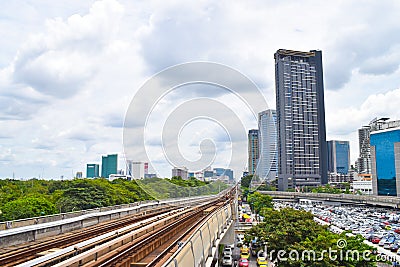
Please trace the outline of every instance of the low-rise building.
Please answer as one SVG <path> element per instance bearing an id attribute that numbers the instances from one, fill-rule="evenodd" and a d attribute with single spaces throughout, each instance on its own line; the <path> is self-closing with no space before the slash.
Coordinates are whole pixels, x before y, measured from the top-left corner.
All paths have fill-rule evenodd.
<path id="1" fill-rule="evenodd" d="M 188 179 L 188 169 L 185 167 L 174 167 L 172 170 L 172 177 L 176 176 L 180 176 L 181 178 L 185 180 Z"/>
<path id="2" fill-rule="evenodd" d="M 351 184 L 351 191 L 355 193 L 359 193 L 363 194 L 370 195 L 373 193 L 372 186 L 372 180 L 360 180 L 358 181 L 353 181 Z"/>

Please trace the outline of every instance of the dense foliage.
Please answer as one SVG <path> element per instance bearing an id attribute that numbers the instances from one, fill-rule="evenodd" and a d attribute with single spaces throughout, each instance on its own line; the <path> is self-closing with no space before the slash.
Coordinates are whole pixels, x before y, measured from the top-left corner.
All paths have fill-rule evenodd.
<path id="1" fill-rule="evenodd" d="M 372 248 L 363 243 L 363 238 L 360 236 L 347 237 L 344 233 L 340 235 L 330 232 L 327 227 L 320 225 L 314 221 L 314 217 L 312 213 L 287 208 L 276 210 L 267 207 L 272 205 L 267 203 L 268 199 L 261 200 L 260 195 L 254 194 L 248 197 L 254 204 L 258 201 L 265 204 L 259 206 L 260 215 L 264 217 L 264 222 L 252 227 L 247 233 L 247 240 L 249 241 L 257 237 L 260 242 L 267 246 L 267 256 L 277 261 L 276 266 L 292 267 L 311 266 L 349 266 L 353 267 L 360 266 L 376 266 L 374 261 L 375 257 L 370 254 Z M 359 254 L 359 258 L 350 256 L 356 254 L 349 254 L 349 257 L 340 257 L 340 253 L 345 253 L 348 251 Z M 343 239 L 347 242 L 344 248 L 338 247 L 338 241 Z M 365 260 L 362 256 L 366 250 L 368 256 Z M 332 251 L 333 258 L 327 253 L 323 251 Z M 278 257 L 279 251 L 286 252 Z M 311 251 L 315 253 L 315 258 L 312 254 Z M 292 253 L 290 258 L 288 253 Z M 307 256 L 302 257 L 303 254 Z"/>
<path id="2" fill-rule="evenodd" d="M 2 206 L 2 216 L 3 220 L 12 220 L 16 218 L 25 218 L 48 214 L 52 214 L 57 212 L 57 209 L 55 205 L 44 197 L 39 197 L 32 196 L 25 198 L 20 198 L 9 202 Z"/>
<path id="3" fill-rule="evenodd" d="M 119 179 L 111 181 L 102 178 L 94 179 L 52 180 L 41 180 L 33 179 L 26 181 L 6 179 L 8 180 L 0 180 L 0 221 L 13 220 L 31 217 L 53 214 L 60 212 L 67 212 L 129 203 L 156 198 L 169 198 L 191 196 L 218 193 L 219 190 L 225 189 L 227 185 L 220 183 L 216 183 L 208 184 L 194 179 L 184 180 L 179 177 L 174 177 L 171 179 L 163 179 L 157 178 L 129 181 L 123 179 Z"/>
<path id="4" fill-rule="evenodd" d="M 241 188 L 244 192 L 244 190 L 249 190 L 251 185 L 252 181 L 257 185 L 255 189 L 254 184 L 253 185 L 251 189 L 252 190 L 257 189 L 255 190 L 264 191 L 276 191 L 277 183 L 276 185 L 277 181 L 276 180 L 268 182 L 269 183 L 263 182 L 262 182 L 260 178 L 256 176 L 252 175 L 248 175 L 241 178 L 241 183 L 240 181 Z"/>
<path id="5" fill-rule="evenodd" d="M 241 182 L 241 187 L 244 188 L 249 188 L 250 186 L 251 181 L 253 177 L 253 175 L 248 175 L 244 177 L 242 177 Z"/>
<path id="6" fill-rule="evenodd" d="M 258 192 L 254 192 L 254 193 L 248 195 L 247 197 L 247 201 L 250 205 L 251 209 L 255 212 L 253 213 L 259 214 L 263 213 L 263 209 L 269 209 L 273 208 L 272 197 Z"/>
<path id="7" fill-rule="evenodd" d="M 344 183 L 340 186 L 336 186 L 328 185 L 330 184 L 320 186 L 313 188 L 312 188 L 309 190 L 313 193 L 324 193 L 337 194 L 346 193 L 344 194 L 349 194 L 351 193 L 349 189 L 350 189 L 350 184 L 348 183 Z"/>
<path id="8" fill-rule="evenodd" d="M 152 196 L 156 198 L 172 198 L 193 196 L 202 195 L 212 194 L 216 194 L 228 187 L 225 183 L 219 181 L 212 183 L 207 183 L 200 181 L 193 177 L 188 179 L 189 180 L 184 180 L 180 177 L 174 177 L 170 179 L 151 178 L 140 180 L 138 182 L 144 190 Z"/>

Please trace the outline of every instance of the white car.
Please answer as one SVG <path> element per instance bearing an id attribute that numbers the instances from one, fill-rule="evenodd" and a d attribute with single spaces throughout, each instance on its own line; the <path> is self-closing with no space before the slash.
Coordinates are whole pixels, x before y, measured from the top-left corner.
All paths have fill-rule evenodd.
<path id="1" fill-rule="evenodd" d="M 228 247 L 225 247 L 223 253 L 224 257 L 227 256 L 232 256 L 233 251 L 232 248 Z"/>
<path id="2" fill-rule="evenodd" d="M 232 256 L 228 255 L 225 255 L 222 259 L 222 266 L 232 266 L 233 264 Z"/>

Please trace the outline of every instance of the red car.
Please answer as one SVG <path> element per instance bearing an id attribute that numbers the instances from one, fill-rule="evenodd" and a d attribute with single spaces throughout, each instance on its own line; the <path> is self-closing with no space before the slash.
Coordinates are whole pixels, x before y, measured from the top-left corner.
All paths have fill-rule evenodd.
<path id="1" fill-rule="evenodd" d="M 377 237 L 373 237 L 375 238 L 372 238 L 371 242 L 374 244 L 379 244 L 380 240 L 381 239 Z"/>
<path id="2" fill-rule="evenodd" d="M 394 231 L 395 233 L 400 234 L 400 228 L 396 228 Z"/>
<path id="3" fill-rule="evenodd" d="M 239 267 L 248 267 L 249 265 L 249 261 L 247 259 L 241 258 L 239 261 Z"/>

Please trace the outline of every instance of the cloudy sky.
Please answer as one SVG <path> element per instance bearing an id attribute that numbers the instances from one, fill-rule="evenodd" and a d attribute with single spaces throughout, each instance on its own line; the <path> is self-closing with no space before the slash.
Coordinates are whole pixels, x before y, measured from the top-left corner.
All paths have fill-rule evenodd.
<path id="1" fill-rule="evenodd" d="M 195 61 L 212 61 L 229 66 L 243 73 L 259 87 L 271 109 L 275 107 L 273 53 L 280 48 L 306 51 L 319 48 L 323 53 L 327 134 L 327 139 L 350 140 L 352 162 L 358 156 L 357 129 L 375 117 L 383 116 L 400 120 L 400 42 L 400 1 L 313 1 L 190 1 L 134 1 L 114 0 L 26 1 L 18 0 L 0 2 L 0 162 L 0 178 L 19 177 L 69 178 L 78 171 L 85 171 L 85 163 L 101 163 L 101 155 L 114 152 L 120 155 L 120 168 L 124 168 L 123 126 L 126 112 L 137 91 L 153 75 L 172 65 Z M 148 154 L 161 176 L 170 176 L 170 168 L 161 147 L 162 125 L 176 109 L 189 101 L 204 99 L 214 100 L 232 111 L 232 120 L 220 123 L 219 119 L 196 119 L 180 127 L 181 139 L 177 140 L 170 136 L 165 137 L 164 151 L 175 140 L 182 155 L 189 160 L 196 160 L 204 154 L 217 152 L 212 166 L 229 166 L 238 171 L 244 168 L 243 156 L 247 153 L 243 132 L 257 126 L 254 118 L 237 96 L 214 86 L 187 86 L 173 91 L 161 99 L 141 99 L 155 104 L 151 114 L 137 114 L 148 117 L 145 139 Z M 208 104 L 193 102 L 193 110 L 199 110 Z M 243 155 L 236 155 L 235 144 L 243 148 Z M 136 154 L 134 160 L 146 160 L 144 156 Z M 135 125 L 137 131 L 143 131 L 143 125 Z M 242 124 L 237 127 L 229 127 L 237 124 L 237 118 Z M 214 145 L 207 145 L 206 139 L 213 141 Z"/>

